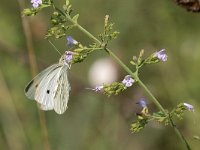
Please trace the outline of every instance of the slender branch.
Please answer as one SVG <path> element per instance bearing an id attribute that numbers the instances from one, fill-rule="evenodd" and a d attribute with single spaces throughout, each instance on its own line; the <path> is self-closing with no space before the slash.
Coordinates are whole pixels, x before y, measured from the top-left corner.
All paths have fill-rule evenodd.
<path id="1" fill-rule="evenodd" d="M 152 99 L 153 101 L 160 110 L 166 115 L 167 115 L 167 114 L 162 106 L 158 101 L 153 95 L 143 82 L 139 79 L 138 82 L 140 86 L 142 86 Z"/>
<path id="2" fill-rule="evenodd" d="M 145 85 L 138 77 L 136 74 L 135 74 L 122 62 L 110 49 L 106 48 L 105 50 L 120 64 L 122 68 L 128 72 L 134 79 L 138 81 L 139 85 L 144 88 L 144 89 L 152 99 L 155 104 L 159 109 L 160 110 L 166 115 L 167 115 L 167 114 L 162 106 L 159 102 L 153 95 L 150 91 Z M 100 41 L 94 36 L 80 25 L 72 20 L 71 17 L 63 13 L 61 13 L 65 15 L 68 20 L 69 21 L 85 34 L 92 39 L 97 43 L 101 45 L 102 44 L 101 41 Z M 184 137 L 177 128 L 172 119 L 170 119 L 170 123 L 173 128 L 175 131 L 175 132 L 180 139 L 185 145 L 187 149 L 187 150 L 191 150 L 191 149 L 188 143 Z M 58 11 L 62 12 L 61 10 Z M 59 9 L 57 8 L 56 8 L 57 10 Z"/>
<path id="3" fill-rule="evenodd" d="M 170 115 L 169 118 L 171 125 L 173 128 L 178 137 L 180 138 L 183 143 L 185 143 L 185 145 L 187 149 L 187 150 L 191 150 L 191 148 L 189 144 L 185 138 L 182 134 L 178 129 L 174 123 Z"/>
<path id="4" fill-rule="evenodd" d="M 164 109 L 157 100 L 148 89 L 136 75 L 121 61 L 110 49 L 106 48 L 106 49 L 109 53 L 122 67 L 123 68 L 135 79 L 139 82 L 139 83 L 152 98 L 153 99 L 155 103 L 161 111 L 165 112 Z M 77 28 L 81 30 L 81 31 L 87 35 L 99 44 L 101 44 L 101 42 L 95 37 L 81 26 L 73 21 L 70 17 L 67 16 L 67 20 L 68 18 L 70 22 L 77 26 Z"/>
<path id="5" fill-rule="evenodd" d="M 80 30 L 84 33 L 89 37 L 94 40 L 94 41 L 100 45 L 101 45 L 101 41 L 99 40 L 89 32 L 77 23 L 72 20 L 68 15 L 65 15 L 68 20 Z M 132 72 L 118 57 L 109 49 L 107 47 L 106 50 L 111 56 L 115 58 L 118 63 L 130 74 L 137 80 L 138 79 L 136 75 L 133 73 Z"/>
<path id="6" fill-rule="evenodd" d="M 145 90 L 150 96 L 153 100 L 154 102 L 160 110 L 164 113 L 165 113 L 165 110 L 164 109 L 158 101 L 149 90 L 138 77 L 139 76 L 137 76 L 122 62 L 110 49 L 106 48 L 106 49 L 109 53 L 122 67 L 123 68 L 136 80 L 138 81 L 138 82 Z M 90 37 L 91 38 L 96 42 L 99 44 L 101 44 L 101 42 L 95 37 L 81 26 L 77 23 L 73 21 L 70 17 L 66 15 L 66 18 L 80 30 Z"/>
<path id="7" fill-rule="evenodd" d="M 160 110 L 167 116 L 168 115 L 165 111 L 161 104 L 159 102 L 153 95 L 150 91 L 145 85 L 138 77 L 137 74 L 135 74 L 120 60 L 110 49 L 106 48 L 104 49 L 120 64 L 122 68 L 128 72 L 134 79 L 138 81 L 139 85 L 144 88 L 144 89 L 152 99 L 155 104 L 159 109 Z M 100 45 L 102 44 L 101 41 L 100 41 L 94 36 L 84 28 L 76 22 L 71 19 L 71 17 L 63 12 L 58 8 L 54 6 L 53 8 L 60 12 L 60 13 L 66 17 L 69 22 L 70 22 L 90 38 L 94 40 L 94 41 Z M 170 123 L 174 130 L 177 135 L 185 145 L 188 150 L 192 150 L 191 149 L 188 143 L 184 137 L 177 128 L 172 119 L 170 117 Z"/>
<path id="8" fill-rule="evenodd" d="M 96 42 L 96 43 L 101 44 L 101 41 L 100 41 L 89 32 L 80 25 L 72 20 L 71 17 L 65 14 L 65 17 L 74 25 L 80 30 L 85 33 L 85 34 Z"/>

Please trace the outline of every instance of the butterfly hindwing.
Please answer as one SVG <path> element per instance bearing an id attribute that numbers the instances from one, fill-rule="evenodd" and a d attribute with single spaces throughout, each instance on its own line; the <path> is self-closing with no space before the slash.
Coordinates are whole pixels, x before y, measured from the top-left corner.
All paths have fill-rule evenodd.
<path id="1" fill-rule="evenodd" d="M 54 99 L 55 99 L 54 102 L 54 110 L 59 114 L 60 114 L 64 113 L 67 108 L 67 105 L 69 98 L 70 85 L 68 79 L 67 72 L 68 68 L 67 66 L 63 66 L 61 71 L 60 74 L 58 82 L 59 83 L 56 91 Z"/>

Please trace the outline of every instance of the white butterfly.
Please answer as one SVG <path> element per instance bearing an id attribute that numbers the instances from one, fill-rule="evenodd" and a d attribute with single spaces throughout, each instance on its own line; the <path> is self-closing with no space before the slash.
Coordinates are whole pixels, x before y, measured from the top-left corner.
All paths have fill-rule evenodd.
<path id="1" fill-rule="evenodd" d="M 42 110 L 52 110 L 54 109 L 56 113 L 60 114 L 64 113 L 67 108 L 67 105 L 69 97 L 70 85 L 68 79 L 67 72 L 69 68 L 69 64 L 67 63 L 66 62 L 66 55 L 62 55 L 58 63 L 48 67 L 40 73 L 26 86 L 25 90 L 25 94 L 29 99 L 33 99 L 37 101 L 39 103 Z"/>

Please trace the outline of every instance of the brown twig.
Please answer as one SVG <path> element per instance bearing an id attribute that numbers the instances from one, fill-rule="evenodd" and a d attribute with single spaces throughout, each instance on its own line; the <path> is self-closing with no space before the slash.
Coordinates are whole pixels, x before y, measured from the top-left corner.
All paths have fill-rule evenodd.
<path id="1" fill-rule="evenodd" d="M 22 24 L 26 40 L 28 52 L 29 59 L 31 68 L 31 72 L 33 77 L 37 74 L 38 70 L 36 59 L 35 55 L 32 41 L 32 37 L 29 24 L 27 18 L 26 20 L 23 16 L 22 18 Z M 45 150 L 49 150 L 51 149 L 48 137 L 48 133 L 47 129 L 46 120 L 44 112 L 38 109 L 39 116 L 40 122 L 41 127 L 45 145 Z M 20 9 L 21 12 L 24 8 L 24 1 L 22 0 L 18 0 L 19 5 Z"/>

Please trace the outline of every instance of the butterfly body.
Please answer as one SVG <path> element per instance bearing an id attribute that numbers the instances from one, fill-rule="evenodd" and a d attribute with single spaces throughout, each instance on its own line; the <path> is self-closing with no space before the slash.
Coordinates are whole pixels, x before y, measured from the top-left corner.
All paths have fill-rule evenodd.
<path id="1" fill-rule="evenodd" d="M 37 101 L 40 105 L 41 110 L 55 110 L 56 113 L 60 114 L 64 113 L 67 108 L 67 105 L 69 97 L 70 85 L 69 83 L 67 74 L 69 67 L 68 63 L 66 63 L 65 59 L 65 55 L 63 55 L 60 59 L 59 63 L 50 66 L 38 74 L 33 80 L 29 82 L 25 89 L 25 94 L 29 99 L 33 99 Z"/>

